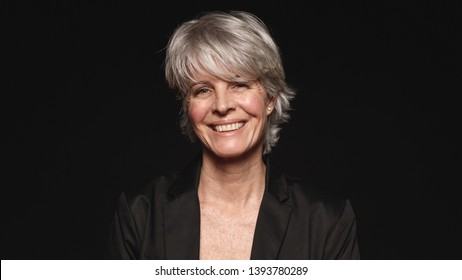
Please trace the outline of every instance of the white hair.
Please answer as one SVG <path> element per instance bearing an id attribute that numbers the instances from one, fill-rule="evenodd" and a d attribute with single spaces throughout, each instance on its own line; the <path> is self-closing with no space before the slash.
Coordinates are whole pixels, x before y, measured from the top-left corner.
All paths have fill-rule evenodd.
<path id="1" fill-rule="evenodd" d="M 263 144 L 263 154 L 269 153 L 276 144 L 279 138 L 280 125 L 289 120 L 290 102 L 295 97 L 295 91 L 286 84 L 284 71 L 279 50 L 268 28 L 261 19 L 250 13 L 241 11 L 223 12 L 219 10 L 202 14 L 195 18 L 180 25 L 171 36 L 167 45 L 165 63 L 165 77 L 170 88 L 177 90 L 178 97 L 182 102 L 182 108 L 180 116 L 180 127 L 183 133 L 193 141 L 197 139 L 191 125 L 187 114 L 189 97 L 188 92 L 191 84 L 200 72 L 205 72 L 226 80 L 237 75 L 245 79 L 260 81 L 265 88 L 269 98 L 274 99 L 275 106 L 267 121 Z"/>

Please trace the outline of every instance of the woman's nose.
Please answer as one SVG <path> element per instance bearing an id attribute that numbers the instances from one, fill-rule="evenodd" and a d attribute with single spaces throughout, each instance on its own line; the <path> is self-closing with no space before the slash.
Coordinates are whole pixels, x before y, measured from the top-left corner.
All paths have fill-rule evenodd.
<path id="1" fill-rule="evenodd" d="M 213 111 L 218 113 L 220 114 L 224 114 L 228 113 L 228 111 L 236 109 L 235 108 L 235 103 L 233 99 L 232 94 L 225 89 L 218 89 L 220 90 L 216 90 L 216 92 L 212 108 Z"/>

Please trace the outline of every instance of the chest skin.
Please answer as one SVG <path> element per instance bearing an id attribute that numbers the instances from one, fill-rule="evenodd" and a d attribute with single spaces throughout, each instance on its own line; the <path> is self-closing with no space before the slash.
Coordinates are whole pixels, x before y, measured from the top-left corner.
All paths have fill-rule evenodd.
<path id="1" fill-rule="evenodd" d="M 216 203 L 203 203 L 201 206 L 200 239 L 200 259 L 218 259 L 235 260 L 250 259 L 256 224 L 258 213 L 259 205 L 255 204 L 244 207 L 221 206 Z"/>

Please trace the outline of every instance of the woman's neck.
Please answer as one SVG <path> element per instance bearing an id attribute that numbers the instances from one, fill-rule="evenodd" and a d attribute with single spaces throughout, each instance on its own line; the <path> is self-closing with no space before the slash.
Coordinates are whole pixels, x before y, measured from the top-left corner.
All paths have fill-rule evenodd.
<path id="1" fill-rule="evenodd" d="M 266 168 L 261 155 L 243 159 L 225 160 L 209 156 L 204 153 L 199 185 L 199 197 L 201 201 L 212 201 L 243 206 L 249 203 L 254 203 L 261 200 L 265 186 L 265 180 Z"/>

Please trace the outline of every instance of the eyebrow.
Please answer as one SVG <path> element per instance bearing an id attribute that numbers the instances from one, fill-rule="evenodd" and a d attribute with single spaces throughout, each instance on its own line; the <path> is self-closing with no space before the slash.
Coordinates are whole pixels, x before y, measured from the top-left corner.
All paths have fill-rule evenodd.
<path id="1" fill-rule="evenodd" d="M 243 79 L 241 80 L 242 77 L 239 75 L 237 75 L 228 80 L 224 80 L 230 83 L 243 82 L 250 82 L 252 83 L 256 81 L 257 80 L 247 80 Z M 212 82 L 211 82 L 207 80 L 199 80 L 201 81 L 196 81 L 191 83 L 189 86 L 191 88 L 198 85 L 203 85 L 212 86 Z M 234 81 L 233 79 L 234 77 Z"/>
<path id="2" fill-rule="evenodd" d="M 210 85 L 212 84 L 208 81 L 196 81 L 198 82 L 194 82 L 190 84 L 190 87 L 193 87 L 197 85 Z"/>

